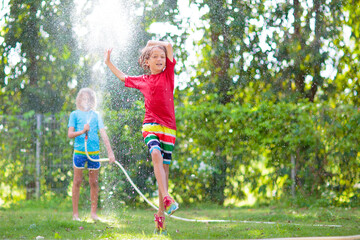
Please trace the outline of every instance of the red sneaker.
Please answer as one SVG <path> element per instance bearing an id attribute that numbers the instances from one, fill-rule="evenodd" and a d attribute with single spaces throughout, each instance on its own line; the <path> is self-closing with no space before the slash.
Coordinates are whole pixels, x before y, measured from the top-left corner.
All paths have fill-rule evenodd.
<path id="1" fill-rule="evenodd" d="M 155 220 L 154 219 L 155 223 L 155 229 L 154 233 L 157 234 L 159 234 L 166 235 L 167 233 L 165 225 L 165 217 L 161 217 L 156 214 L 154 214 Z"/>
<path id="2" fill-rule="evenodd" d="M 177 202 L 175 202 L 175 200 L 169 196 L 165 196 L 163 200 L 164 201 L 164 205 L 165 211 L 168 215 L 172 215 L 176 210 L 178 210 L 179 207 Z"/>

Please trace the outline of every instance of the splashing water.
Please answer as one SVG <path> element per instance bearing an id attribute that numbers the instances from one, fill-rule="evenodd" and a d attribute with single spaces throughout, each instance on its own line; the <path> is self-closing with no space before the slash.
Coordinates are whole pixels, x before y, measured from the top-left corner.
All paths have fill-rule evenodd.
<path id="1" fill-rule="evenodd" d="M 102 102 L 102 92 L 99 93 L 97 88 L 103 88 L 106 84 L 106 69 L 103 62 L 104 58 L 105 49 L 113 48 L 112 58 L 114 59 L 118 58 L 121 52 L 128 48 L 131 41 L 133 21 L 131 16 L 129 16 L 130 10 L 133 6 L 125 0 L 107 0 L 95 1 L 80 0 L 76 2 L 76 10 L 72 17 L 73 21 L 74 29 L 79 47 L 85 54 L 85 59 L 82 61 L 87 61 L 92 66 L 90 79 L 86 80 L 96 87 L 97 95 L 99 106 Z"/>
<path id="2" fill-rule="evenodd" d="M 90 79 L 86 79 L 87 86 L 95 90 L 97 98 L 97 106 L 96 110 L 100 112 L 100 115 L 105 116 L 102 112 L 103 108 L 103 101 L 104 95 L 108 87 L 107 82 L 109 80 L 106 76 L 109 71 L 104 63 L 104 53 L 106 49 L 113 48 L 111 58 L 116 66 L 116 59 L 120 58 L 124 59 L 124 54 L 129 51 L 134 43 L 134 39 L 136 36 L 134 20 L 136 16 L 131 16 L 130 13 L 140 15 L 134 11 L 135 7 L 133 1 L 121 0 L 93 0 L 91 1 L 83 0 L 76 1 L 76 12 L 72 18 L 78 44 L 78 46 L 84 55 L 82 59 L 83 65 L 88 64 L 91 66 Z M 102 181 L 101 192 L 103 195 L 100 201 L 103 207 L 110 210 L 115 207 L 118 208 L 120 204 L 125 204 L 118 201 L 114 201 L 115 189 L 120 181 L 112 181 L 112 177 L 105 170 L 101 173 Z M 131 97 L 123 99 L 126 104 L 132 101 Z M 131 153 L 133 146 L 124 153 L 127 155 Z M 102 147 L 100 155 L 107 156 Z M 125 90 L 119 89 L 119 94 Z M 121 109 L 121 100 L 118 105 Z M 132 195 L 136 194 L 133 190 Z M 128 196 L 129 200 L 133 197 Z M 125 68 L 120 70 L 126 71 Z"/>
<path id="3" fill-rule="evenodd" d="M 104 49 L 114 47 L 119 48 L 126 47 L 128 41 L 129 41 L 131 26 L 131 16 L 128 15 L 130 6 L 123 0 L 104 0 L 97 2 L 91 2 L 83 0 L 77 2 L 77 12 L 75 18 L 75 29 L 74 29 L 83 45 L 86 50 L 93 53 L 101 51 L 100 52 L 102 56 Z M 85 12 L 93 10 L 89 15 Z"/>

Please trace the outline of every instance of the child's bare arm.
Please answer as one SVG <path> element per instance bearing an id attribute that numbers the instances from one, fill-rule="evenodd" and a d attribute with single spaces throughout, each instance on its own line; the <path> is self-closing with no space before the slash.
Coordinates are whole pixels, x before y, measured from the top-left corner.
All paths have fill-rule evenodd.
<path id="1" fill-rule="evenodd" d="M 68 137 L 70 138 L 74 138 L 83 134 L 90 130 L 90 128 L 89 124 L 85 124 L 84 127 L 84 129 L 79 131 L 75 132 L 75 128 L 73 127 L 69 127 L 68 130 Z"/>
<path id="2" fill-rule="evenodd" d="M 110 54 L 111 56 L 112 49 L 107 49 L 105 53 L 105 57 L 104 61 L 105 63 L 117 78 L 118 78 L 123 82 L 125 82 L 125 78 L 127 76 L 114 65 L 113 64 L 110 59 Z"/>
<path id="3" fill-rule="evenodd" d="M 147 45 L 147 47 L 155 45 L 160 45 L 165 46 L 165 47 L 167 51 L 167 57 L 172 63 L 173 59 L 173 49 L 171 43 L 163 41 L 148 40 L 146 47 Z"/>
<path id="4" fill-rule="evenodd" d="M 102 138 L 102 140 L 103 140 L 108 153 L 109 161 L 111 163 L 115 162 L 115 157 L 112 149 L 110 143 L 108 136 L 105 130 L 105 129 L 101 128 L 103 129 L 100 129 L 100 134 Z"/>

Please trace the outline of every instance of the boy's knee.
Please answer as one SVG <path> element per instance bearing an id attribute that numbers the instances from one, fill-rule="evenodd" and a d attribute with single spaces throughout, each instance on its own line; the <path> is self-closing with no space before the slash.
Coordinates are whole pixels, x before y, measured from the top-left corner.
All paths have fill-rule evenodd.
<path id="1" fill-rule="evenodd" d="M 153 163 L 161 163 L 163 162 L 163 158 L 161 153 L 158 149 L 154 149 L 151 154 Z"/>
<path id="2" fill-rule="evenodd" d="M 93 181 L 89 181 L 91 182 L 89 183 L 91 188 L 97 188 L 98 186 L 98 180 L 91 180 Z"/>
<path id="3" fill-rule="evenodd" d="M 162 157 L 162 155 L 159 149 L 156 148 L 152 150 L 151 155 L 153 159 L 155 158 Z"/>
<path id="4" fill-rule="evenodd" d="M 82 180 L 80 179 L 76 179 L 73 181 L 73 185 L 78 188 L 81 186 Z"/>

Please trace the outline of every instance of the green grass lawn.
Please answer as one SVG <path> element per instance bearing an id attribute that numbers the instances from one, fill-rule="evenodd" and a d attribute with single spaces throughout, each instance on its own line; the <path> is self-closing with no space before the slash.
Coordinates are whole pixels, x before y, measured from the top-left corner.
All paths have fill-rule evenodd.
<path id="1" fill-rule="evenodd" d="M 208 206 L 200 208 L 181 208 L 175 215 L 186 218 L 209 219 L 229 219 L 241 221 L 276 222 L 275 224 L 256 223 L 252 222 L 246 223 L 241 222 L 235 223 L 210 223 L 188 222 L 167 218 L 168 235 L 160 238 L 167 239 L 242 239 L 319 236 L 347 236 L 360 234 L 360 208 L 309 208 L 303 209 L 276 207 L 246 208 L 221 208 L 217 206 Z M 159 238 L 159 236 L 153 235 L 154 225 L 153 217 L 154 211 L 150 209 L 137 209 L 121 205 L 117 207 L 99 209 L 99 216 L 106 221 L 94 223 L 89 216 L 89 207 L 82 207 L 81 217 L 84 221 L 78 222 L 71 220 L 72 213 L 70 200 L 56 203 L 36 202 L 24 203 L 9 209 L 0 209 L 0 239 L 34 239 L 39 236 L 49 239 L 145 239 Z M 313 225 L 342 225 L 342 227 L 318 226 Z"/>

